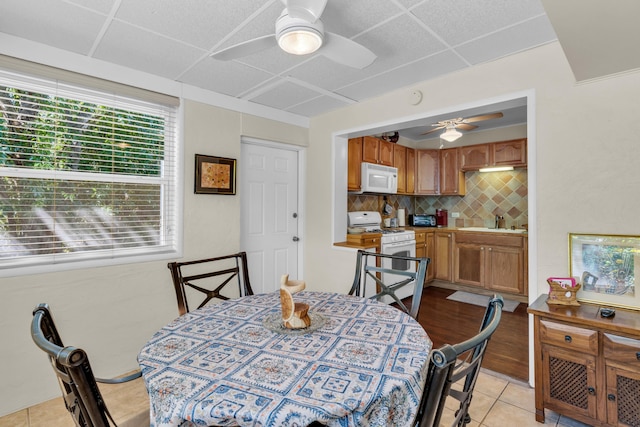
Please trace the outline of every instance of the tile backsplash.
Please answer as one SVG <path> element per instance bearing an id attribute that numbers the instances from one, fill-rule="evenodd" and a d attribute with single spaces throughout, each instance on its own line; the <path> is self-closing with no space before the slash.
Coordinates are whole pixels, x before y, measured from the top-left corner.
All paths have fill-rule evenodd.
<path id="1" fill-rule="evenodd" d="M 513 171 L 485 173 L 477 172 L 466 172 L 465 177 L 466 192 L 465 196 L 430 196 L 378 195 L 348 194 L 348 211 L 378 211 L 382 213 L 385 200 L 393 206 L 394 210 L 390 217 L 395 217 L 397 209 L 404 208 L 407 214 L 416 213 L 434 214 L 436 209 L 447 209 L 449 213 L 449 226 L 475 226 L 494 227 L 494 220 L 496 215 L 504 216 L 506 228 L 513 226 L 519 228 L 528 223 L 528 200 L 527 169 L 517 169 Z M 451 218 L 452 211 L 460 214 L 459 218 Z M 383 218 L 388 217 L 383 214 Z"/>

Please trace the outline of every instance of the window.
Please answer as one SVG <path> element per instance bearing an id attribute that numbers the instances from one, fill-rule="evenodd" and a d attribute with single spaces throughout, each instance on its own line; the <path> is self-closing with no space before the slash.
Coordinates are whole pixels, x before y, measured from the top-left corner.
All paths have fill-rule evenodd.
<path id="1" fill-rule="evenodd" d="M 67 83 L 58 79 L 42 78 L 0 70 L 0 275 L 16 275 L 16 268 L 44 265 L 72 265 L 77 261 L 116 259 L 132 261 L 130 257 L 176 252 L 177 133 L 176 128 L 177 100 L 170 98 L 170 103 L 161 103 Z"/>

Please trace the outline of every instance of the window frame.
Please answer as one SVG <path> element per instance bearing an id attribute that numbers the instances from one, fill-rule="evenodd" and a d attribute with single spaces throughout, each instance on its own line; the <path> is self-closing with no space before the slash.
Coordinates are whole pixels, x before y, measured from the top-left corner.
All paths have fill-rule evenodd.
<path id="1" fill-rule="evenodd" d="M 62 89 L 58 96 L 69 97 L 68 88 L 72 88 L 79 94 L 86 90 L 93 97 L 96 93 L 105 97 L 91 100 L 102 105 L 113 106 L 112 98 L 125 98 L 143 103 L 149 103 L 172 109 L 171 122 L 165 135 L 164 152 L 164 159 L 168 159 L 172 164 L 165 164 L 161 176 L 147 176 L 69 171 L 54 170 L 57 179 L 73 181 L 85 181 L 158 184 L 161 190 L 159 214 L 162 218 L 161 239 L 158 245 L 83 251 L 75 252 L 70 256 L 62 256 L 55 254 L 14 258 L 3 263 L 0 258 L 0 277 L 8 277 L 137 263 L 170 259 L 181 256 L 183 249 L 183 219 L 182 210 L 184 194 L 183 175 L 183 140 L 184 104 L 177 98 L 83 75 L 30 63 L 19 63 L 20 67 L 8 67 L 3 62 L 6 58 L 0 56 L 0 74 L 21 77 L 26 81 L 30 79 L 45 81 L 45 87 L 50 84 L 59 85 Z M 1 175 L 6 176 L 28 178 L 50 178 L 53 171 L 28 168 L 3 167 Z M 59 72 L 64 79 L 51 76 Z M 1 82 L 6 83 L 13 79 L 3 78 Z M 32 74 L 33 69 L 45 72 Z M 85 100 L 84 96 L 71 98 Z M 170 237 L 163 236 L 169 231 Z M 35 86 L 29 90 L 38 90 Z M 44 90 L 39 93 L 50 93 Z M 172 138 L 171 144 L 166 142 Z"/>

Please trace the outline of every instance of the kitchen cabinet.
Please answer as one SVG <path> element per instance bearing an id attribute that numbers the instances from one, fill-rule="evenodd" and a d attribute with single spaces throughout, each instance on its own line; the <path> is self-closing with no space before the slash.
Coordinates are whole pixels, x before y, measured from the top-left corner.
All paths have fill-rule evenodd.
<path id="1" fill-rule="evenodd" d="M 396 144 L 393 144 L 393 166 L 398 169 L 397 180 L 397 193 L 407 193 L 407 152 L 407 148 L 404 146 Z"/>
<path id="2" fill-rule="evenodd" d="M 640 407 L 637 400 L 640 387 L 640 312 L 618 308 L 614 318 L 604 318 L 599 316 L 599 305 L 582 302 L 579 307 L 546 304 L 547 295 L 541 295 L 527 310 L 534 316 L 535 392 L 536 422 L 545 423 L 545 408 L 597 427 L 621 426 L 640 426 Z"/>
<path id="3" fill-rule="evenodd" d="M 439 176 L 440 180 L 439 185 L 439 194 L 444 195 L 465 195 L 465 184 L 464 173 L 460 170 L 459 163 L 459 148 L 452 148 L 440 150 L 440 172 Z"/>
<path id="4" fill-rule="evenodd" d="M 527 165 L 527 139 L 518 139 L 516 140 L 504 141 L 491 144 L 493 161 L 492 162 L 494 166 L 506 166 L 523 167 Z"/>
<path id="5" fill-rule="evenodd" d="M 435 272 L 434 270 L 435 279 L 452 282 L 452 274 L 451 270 L 452 250 L 454 238 L 454 234 L 450 231 L 442 231 L 436 230 L 434 237 L 434 260 Z"/>
<path id="6" fill-rule="evenodd" d="M 527 167 L 526 149 L 527 149 L 526 139 L 513 140 L 482 144 L 460 147 L 460 169 L 463 171 L 470 171 L 477 170 L 484 167 L 499 166 Z"/>
<path id="7" fill-rule="evenodd" d="M 435 245 L 434 234 L 432 231 L 422 230 L 415 230 L 416 244 L 416 257 L 423 257 L 430 258 L 430 262 L 428 266 L 425 281 L 427 283 L 435 279 L 435 259 L 434 255 Z"/>
<path id="8" fill-rule="evenodd" d="M 353 138 L 349 139 L 348 144 L 348 191 L 359 191 L 361 188 L 361 174 L 362 152 L 362 147 L 363 137 Z"/>
<path id="9" fill-rule="evenodd" d="M 440 163 L 439 150 L 416 150 L 416 162 L 417 166 L 416 177 L 416 193 L 419 194 L 438 195 L 439 191 L 439 165 Z"/>
<path id="10" fill-rule="evenodd" d="M 365 136 L 363 139 L 362 161 L 365 162 L 389 166 L 393 166 L 393 143 L 371 136 Z"/>
<path id="11" fill-rule="evenodd" d="M 415 149 L 407 147 L 406 150 L 406 192 L 410 194 L 415 193 L 416 169 L 416 160 Z"/>
<path id="12" fill-rule="evenodd" d="M 490 144 L 480 144 L 476 145 L 460 147 L 460 169 L 464 171 L 469 170 L 476 170 L 480 168 L 486 167 L 491 165 L 491 149 Z"/>
<path id="13" fill-rule="evenodd" d="M 526 295 L 526 290 L 524 286 L 525 266 L 525 250 L 524 245 L 525 241 L 522 236 L 514 235 L 497 235 L 489 233 L 465 232 L 457 231 L 455 238 L 455 246 L 453 258 L 454 282 L 479 287 L 493 291 L 522 295 Z"/>

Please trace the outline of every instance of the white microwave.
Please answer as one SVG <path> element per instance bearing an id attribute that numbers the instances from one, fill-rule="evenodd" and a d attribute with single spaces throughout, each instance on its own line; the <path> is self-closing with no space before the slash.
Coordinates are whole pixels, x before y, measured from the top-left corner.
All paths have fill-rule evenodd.
<path id="1" fill-rule="evenodd" d="M 397 168 L 363 162 L 361 165 L 361 192 L 386 193 L 397 194 L 397 177 L 398 173 Z"/>

